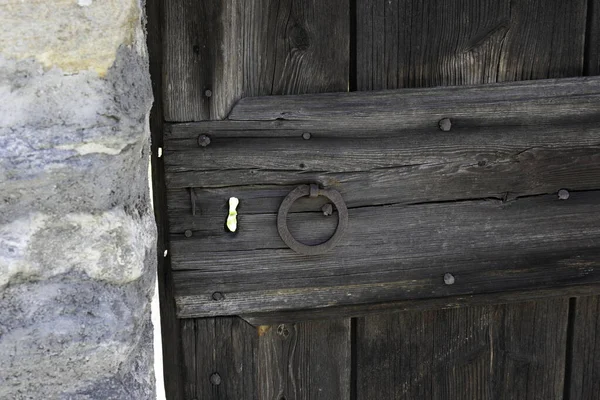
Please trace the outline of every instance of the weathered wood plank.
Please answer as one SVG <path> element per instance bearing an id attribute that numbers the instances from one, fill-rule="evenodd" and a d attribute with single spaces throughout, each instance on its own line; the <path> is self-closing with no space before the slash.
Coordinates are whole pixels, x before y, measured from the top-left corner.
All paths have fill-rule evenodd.
<path id="1" fill-rule="evenodd" d="M 431 1 L 394 0 L 357 2 L 357 70 L 356 87 L 360 90 L 409 88 L 445 85 L 484 84 L 500 81 L 578 76 L 582 74 L 586 1 L 535 0 L 521 1 L 469 0 Z M 562 378 L 566 340 L 564 329 L 567 325 L 567 299 L 504 306 L 504 312 L 492 313 L 493 307 L 436 312 L 435 318 L 427 319 L 414 313 L 400 313 L 395 316 L 357 319 L 358 326 L 367 326 L 371 332 L 385 332 L 386 336 L 377 345 L 385 359 L 403 370 L 381 371 L 381 376 L 369 375 L 370 380 L 364 380 L 363 398 L 451 398 L 464 399 L 521 398 L 562 398 Z M 465 343 L 465 337 L 479 337 L 484 344 L 480 353 L 468 353 L 479 344 L 452 347 L 447 345 Z M 461 360 L 449 368 L 431 357 L 437 351 L 450 361 Z M 359 348 L 369 348 L 370 337 L 359 333 L 355 339 Z M 409 379 L 416 375 L 411 367 L 420 368 L 423 378 L 420 386 Z M 403 342 L 404 335 L 410 335 L 411 343 L 405 352 L 395 351 Z M 486 316 L 491 327 L 482 327 L 480 320 L 472 319 L 473 313 Z M 447 320 L 460 322 L 461 329 L 449 330 Z M 531 327 L 516 334 L 498 336 L 496 332 L 507 332 Z M 531 307 L 535 308 L 537 316 L 546 316 L 546 320 L 530 318 Z M 549 341 L 547 336 L 557 332 L 561 334 Z M 554 344 L 544 349 L 536 348 L 535 344 L 545 345 Z M 464 332 L 478 332 L 475 336 L 465 336 Z M 421 396 L 423 390 L 429 390 L 428 395 Z M 368 363 L 362 374 L 368 374 Z M 385 395 L 386 385 L 391 394 Z"/>
<path id="2" fill-rule="evenodd" d="M 503 81 L 573 76 L 581 75 L 586 1 L 534 0 L 516 2 L 507 0 L 453 0 L 444 2 L 412 0 L 394 0 L 390 1 L 357 1 L 357 90 L 373 90 L 391 88 L 476 84 Z"/>
<path id="3" fill-rule="evenodd" d="M 165 52 L 164 57 L 166 89 L 165 96 L 165 119 L 169 121 L 196 121 L 210 119 L 221 119 L 227 116 L 232 105 L 241 97 L 274 94 L 314 92 L 316 87 L 323 91 L 335 91 L 347 88 L 349 33 L 349 8 L 346 0 L 306 1 L 299 2 L 290 0 L 276 1 L 269 0 L 211 1 L 178 0 L 165 2 Z"/>
<path id="4" fill-rule="evenodd" d="M 525 303 L 521 307 L 502 306 L 475 307 L 453 310 L 416 312 L 366 317 L 357 320 L 357 398 L 362 400 L 389 399 L 493 399 L 498 398 L 553 399 L 562 398 L 565 355 L 563 348 L 566 338 L 568 305 L 560 299 Z"/>
<path id="5" fill-rule="evenodd" d="M 280 119 L 310 123 L 316 128 L 329 129 L 333 126 L 343 125 L 344 129 L 358 131 L 369 125 L 371 131 L 394 131 L 424 127 L 436 127 L 440 118 L 456 118 L 459 126 L 473 124 L 492 126 L 509 122 L 513 125 L 538 125 L 548 119 L 556 121 L 570 117 L 574 121 L 591 112 L 593 102 L 597 101 L 599 80 L 595 77 L 572 78 L 493 84 L 461 87 L 457 86 L 427 89 L 388 90 L 369 92 L 334 93 L 305 95 L 248 97 L 239 101 L 229 115 L 229 120 L 244 121 L 273 121 Z M 552 114 L 548 114 L 549 107 L 555 107 Z"/>
<path id="6" fill-rule="evenodd" d="M 328 254 L 312 257 L 298 255 L 284 246 L 275 230 L 275 215 L 271 216 L 271 223 L 253 222 L 262 215 L 250 215 L 240 222 L 240 230 L 237 235 L 224 235 L 222 240 L 213 243 L 213 251 L 207 253 L 195 236 L 178 240 L 172 236 L 173 268 L 188 270 L 174 272 L 179 316 L 236 314 L 275 310 L 313 308 L 327 306 L 422 298 L 590 283 L 598 281 L 598 239 L 600 235 L 600 194 L 596 192 L 576 192 L 565 202 L 554 195 L 530 197 L 507 203 L 496 200 L 414 205 L 410 206 L 363 207 L 350 210 L 350 226 L 346 237 Z M 335 223 L 317 213 L 295 213 L 290 221 L 298 220 L 297 230 L 304 235 L 311 231 L 316 241 L 323 238 Z M 445 272 L 452 272 L 456 277 L 455 285 L 445 285 L 442 278 Z M 211 296 L 214 291 L 226 294 L 224 301 L 212 301 Z M 313 224 L 314 218 L 321 218 L 326 224 Z M 297 234 L 311 245 L 311 240 Z M 253 250 L 243 250 L 250 243 Z M 202 241 L 215 239 L 207 235 Z"/>
<path id="7" fill-rule="evenodd" d="M 174 20 L 170 27 L 178 32 L 169 36 L 182 36 L 180 41 L 166 44 L 176 53 L 165 59 L 167 79 L 171 85 L 167 94 L 165 119 L 172 121 L 189 121 L 224 118 L 236 99 L 245 96 L 346 90 L 348 83 L 349 9 L 347 0 L 303 1 L 242 0 L 235 2 L 187 2 L 183 10 L 177 9 L 179 2 L 168 5 L 187 21 Z M 194 381 L 197 399 L 227 398 L 234 399 L 271 399 L 269 389 L 285 392 L 288 399 L 318 398 L 319 390 L 326 389 L 323 393 L 337 394 L 330 398 L 348 399 L 348 394 L 341 388 L 325 388 L 325 378 L 341 383 L 347 381 L 349 358 L 334 353 L 349 343 L 349 320 L 295 325 L 292 352 L 276 351 L 271 355 L 271 342 L 280 338 L 267 335 L 259 337 L 241 326 L 232 326 L 230 330 L 217 328 L 230 322 L 230 318 L 195 319 L 197 327 L 195 332 L 197 377 Z M 242 375 L 221 375 L 223 382 L 218 386 L 211 385 L 209 378 L 218 367 L 214 359 L 237 359 L 236 371 L 243 371 Z M 287 386 L 279 387 L 272 378 L 286 367 L 289 373 L 282 382 Z M 242 340 L 253 342 L 241 349 L 235 345 Z M 296 352 L 306 350 L 312 355 L 307 360 Z M 326 348 L 324 344 L 336 340 L 335 344 Z M 252 376 L 254 387 L 247 381 Z M 332 367 L 322 371 L 321 366 Z M 275 333 L 277 326 L 269 328 Z"/>
<path id="8" fill-rule="evenodd" d="M 396 301 L 382 303 L 364 304 L 323 308 L 312 310 L 298 310 L 262 313 L 247 314 L 240 316 L 249 323 L 255 326 L 288 323 L 329 318 L 358 317 L 397 313 L 408 311 L 425 311 L 451 309 L 475 306 L 496 305 L 503 304 L 517 306 L 526 301 L 547 300 L 553 298 L 565 298 L 571 296 L 590 296 L 600 292 L 600 283 L 547 289 L 519 290 L 477 295 L 454 296 L 438 298 Z"/>
<path id="9" fill-rule="evenodd" d="M 600 197 L 600 191 L 571 193 L 569 200 L 562 201 L 555 195 L 528 197 L 509 202 L 492 199 L 409 205 L 395 205 L 360 207 L 349 210 L 350 226 L 345 237 L 334 250 L 318 258 L 321 268 L 334 269 L 340 265 L 344 268 L 374 266 L 368 260 L 375 252 L 359 248 L 362 243 L 367 249 L 377 245 L 378 263 L 382 263 L 423 258 L 423 264 L 447 257 L 462 256 L 460 251 L 471 248 L 472 254 L 503 250 L 502 246 L 511 246 L 529 252 L 538 246 L 542 249 L 556 241 L 565 250 L 587 237 L 592 245 L 598 232 L 595 226 L 600 220 L 595 214 L 600 206 L 594 203 Z M 207 271 L 232 271 L 243 266 L 244 272 L 265 269 L 268 256 L 274 256 L 273 261 L 286 261 L 294 263 L 277 269 L 288 271 L 314 260 L 290 252 L 277 233 L 276 214 L 255 214 L 243 215 L 240 210 L 237 234 L 232 234 L 224 228 L 225 213 L 219 218 L 204 218 L 202 226 L 189 237 L 179 234 L 171 236 L 172 266 L 174 270 L 195 269 Z M 308 244 L 320 243 L 332 235 L 337 225 L 337 214 L 325 218 L 321 212 L 302 212 L 289 215 L 288 222 L 291 232 Z M 219 260 L 228 261 L 229 265 L 219 265 Z M 245 261 L 235 252 L 244 252 Z M 412 261 L 410 265 L 415 268 L 420 262 Z M 519 243 L 523 239 L 529 239 L 527 244 Z M 257 259 L 249 254 L 255 250 Z M 560 221 L 560 229 L 554 225 Z"/>
<path id="10" fill-rule="evenodd" d="M 296 324 L 282 324 L 271 326 L 262 326 L 257 329 L 262 333 L 259 340 L 259 383 L 261 398 L 270 399 L 302 400 L 317 399 L 350 399 L 351 356 L 350 319 L 329 320 Z"/>
<path id="11" fill-rule="evenodd" d="M 600 75 L 600 0 L 588 0 L 588 20 L 586 36 L 586 54 L 584 74 L 588 76 Z"/>
<path id="12" fill-rule="evenodd" d="M 569 399 L 597 399 L 600 389 L 600 296 L 590 296 L 571 299 L 571 336 L 568 344 L 569 348 L 567 387 L 565 394 Z M 600 0 L 589 0 L 588 5 L 585 64 L 584 75 L 600 75 Z"/>
<path id="13" fill-rule="evenodd" d="M 600 296 L 594 296 L 592 297 L 583 297 L 577 298 L 573 317 L 572 352 L 571 350 L 570 373 L 569 380 L 570 384 L 569 393 L 570 399 L 596 399 L 600 391 Z"/>
<path id="14" fill-rule="evenodd" d="M 258 343 L 258 334 L 255 328 L 238 318 L 234 317 L 181 320 L 184 350 L 183 354 L 185 391 L 186 399 L 257 399 L 256 367 Z"/>

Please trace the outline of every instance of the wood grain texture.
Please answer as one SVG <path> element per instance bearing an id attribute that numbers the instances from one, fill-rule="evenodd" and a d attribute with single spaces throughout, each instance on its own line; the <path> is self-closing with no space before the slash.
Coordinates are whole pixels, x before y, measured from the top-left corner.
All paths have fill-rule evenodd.
<path id="1" fill-rule="evenodd" d="M 357 74 L 355 86 L 358 90 L 389 89 L 489 83 L 514 80 L 576 77 L 583 73 L 586 0 L 568 2 L 535 0 L 525 1 L 431 1 L 394 0 L 357 2 Z M 357 318 L 358 326 L 368 327 L 370 332 L 384 332 L 376 346 L 392 368 L 402 368 L 402 372 L 395 370 L 382 370 L 380 376 L 369 372 L 380 364 L 373 358 L 364 357 L 365 365 L 358 367 L 359 385 L 359 399 L 380 398 L 479 398 L 483 399 L 506 398 L 530 399 L 562 398 L 565 361 L 568 299 L 557 299 L 502 306 L 502 313 L 498 306 L 436 311 L 430 320 L 416 313 L 400 313 L 395 316 Z M 370 335 L 357 333 L 356 341 L 359 349 L 371 349 Z M 448 368 L 443 362 L 431 363 L 431 355 L 440 353 L 452 362 Z M 476 332 L 484 346 L 473 341 L 470 347 L 465 333 Z M 412 338 L 405 351 L 396 351 L 406 335 Z M 447 321 L 453 321 L 459 328 L 449 329 Z M 487 318 L 488 327 L 473 315 Z M 532 307 L 539 318 L 531 319 Z M 421 377 L 420 381 L 411 381 L 411 377 Z M 510 332 L 499 337 L 498 332 Z"/>
<path id="2" fill-rule="evenodd" d="M 571 336 L 569 344 L 570 350 L 570 355 L 567 381 L 568 385 L 565 392 L 565 397 L 571 399 L 597 399 L 600 392 L 600 296 L 590 296 L 571 299 Z M 588 5 L 585 64 L 584 75 L 600 75 L 600 0 L 589 0 Z"/>
<path id="3" fill-rule="evenodd" d="M 566 257 L 592 250 L 598 234 L 594 194 L 576 193 L 589 199 L 586 204 L 562 203 L 554 196 L 531 197 L 563 189 L 586 190 L 600 187 L 597 146 L 600 141 L 598 98 L 600 78 L 580 78 L 462 88 L 458 87 L 422 90 L 251 98 L 241 100 L 231 113 L 231 118 L 248 118 L 247 129 L 234 136 L 230 126 L 221 131 L 213 130 L 209 147 L 189 147 L 198 131 L 172 126 L 167 147 L 168 179 L 176 187 L 195 186 L 198 214 L 190 216 L 189 192 L 183 189 L 170 191 L 170 212 L 174 222 L 172 232 L 173 269 L 192 271 L 176 273 L 179 316 L 206 316 L 321 307 L 407 299 L 438 297 L 442 267 L 476 276 L 471 286 L 453 286 L 458 292 L 443 288 L 445 296 L 533 288 L 550 268 L 554 282 L 578 281 L 580 272 L 561 268 Z M 351 228 L 339 247 L 319 258 L 316 272 L 311 260 L 291 253 L 279 238 L 274 220 L 280 201 L 294 185 L 314 181 L 340 190 L 350 208 Z M 319 217 L 317 204 L 305 200 L 288 219 L 293 232 L 309 245 L 325 241 L 335 229 L 336 219 Z M 287 134 L 295 121 L 330 122 L 330 131 L 313 132 L 310 141 Z M 229 196 L 240 197 L 239 231 L 233 236 L 222 228 Z M 263 133 L 269 120 L 284 130 L 283 137 L 256 136 L 250 121 L 258 120 Z M 349 127 L 377 125 L 377 130 L 358 136 L 358 132 L 345 137 Z M 454 121 L 452 133 L 441 131 L 436 122 L 445 115 Z M 521 286 L 498 271 L 515 276 L 512 271 L 522 269 Z M 210 294 L 216 291 L 227 293 L 225 302 L 213 302 Z M 294 121 L 281 124 L 277 119 L 284 114 Z M 563 221 L 561 234 L 554 233 L 557 220 Z M 408 284 L 407 275 L 417 283 L 415 289 Z M 192 237 L 183 237 L 182 231 L 190 231 Z M 276 286 L 263 289 L 265 281 Z M 485 280 L 488 286 L 473 283 Z M 566 204 L 563 212 L 555 207 Z"/>
<path id="4" fill-rule="evenodd" d="M 389 399 L 496 399 L 500 398 L 523 399 L 562 399 L 565 360 L 564 345 L 566 338 L 568 304 L 561 299 L 524 303 L 518 307 L 504 305 L 439 311 L 414 312 L 391 315 L 373 316 L 357 320 L 357 398 L 362 400 Z"/>
<path id="5" fill-rule="evenodd" d="M 373 90 L 391 88 L 478 84 L 493 82 L 574 76 L 581 75 L 585 29 L 586 0 L 565 1 L 559 0 L 500 1 L 492 0 L 468 0 L 434 1 L 404 0 L 376 1 L 357 1 L 356 47 L 357 79 L 357 90 Z"/>
<path id="6" fill-rule="evenodd" d="M 596 75 L 600 75 L 600 0 L 588 0 L 588 7 L 586 41 L 585 73 L 585 75 L 591 76 Z"/>
<path id="7" fill-rule="evenodd" d="M 165 2 L 165 52 L 164 56 L 166 89 L 165 96 L 165 120 L 170 121 L 195 121 L 226 118 L 232 105 L 241 97 L 276 94 L 316 92 L 315 88 L 324 91 L 346 90 L 348 81 L 349 9 L 347 0 L 275 1 L 271 0 L 205 1 L 178 0 Z"/>
<path id="8" fill-rule="evenodd" d="M 175 1 L 168 4 L 171 14 L 166 16 L 170 40 L 165 46 L 172 52 L 165 56 L 166 79 L 169 83 L 165 104 L 165 119 L 172 121 L 193 121 L 224 118 L 234 103 L 241 97 L 247 96 L 335 91 L 346 91 L 348 86 L 349 8 L 347 0 L 305 1 L 242 0 L 233 2 L 203 2 Z M 196 343 L 189 350 L 194 360 L 186 375 L 186 395 L 194 393 L 197 399 L 273 399 L 273 393 L 285 393 L 286 399 L 333 398 L 348 399 L 349 357 L 338 356 L 338 352 L 349 352 L 349 320 L 294 325 L 291 339 L 277 348 L 281 336 L 261 333 L 277 331 L 277 326 L 261 327 L 258 331 L 227 317 L 191 319 L 194 329 L 183 332 L 184 341 Z M 218 369 L 223 382 L 217 386 L 210 384 L 210 376 Z M 224 360 L 235 360 L 234 364 L 220 365 Z M 199 216 L 204 212 L 202 201 L 198 206 Z M 334 381 L 340 387 L 326 386 Z"/>
<path id="9" fill-rule="evenodd" d="M 234 317 L 216 318 L 182 320 L 182 325 L 184 376 L 184 388 L 186 399 L 258 399 L 257 392 L 256 371 L 258 336 L 256 329 L 241 319 Z"/>
<path id="10" fill-rule="evenodd" d="M 575 313 L 573 317 L 573 339 L 571 355 L 570 381 L 569 399 L 597 399 L 600 392 L 600 296 L 594 296 L 592 297 L 581 297 L 576 299 Z"/>
<path id="11" fill-rule="evenodd" d="M 219 243 L 210 235 L 172 240 L 173 266 L 183 271 L 174 271 L 178 316 L 221 315 L 422 298 L 523 289 L 564 286 L 597 282 L 600 276 L 597 261 L 600 226 L 598 222 L 600 193 L 594 191 L 573 193 L 568 201 L 559 200 L 556 195 L 529 197 L 506 203 L 499 200 L 473 201 L 408 206 L 362 207 L 350 210 L 350 227 L 345 238 L 330 253 L 311 257 L 298 255 L 285 247 L 274 228 L 275 216 L 249 215 L 239 221 L 240 230 L 237 235 L 223 235 Z M 297 226 L 295 235 L 309 244 L 322 242 L 330 233 L 336 221 L 315 213 L 295 213 L 290 219 L 290 226 Z M 457 278 L 455 285 L 445 285 L 442 278 L 445 272 L 452 272 Z M 224 292 L 225 301 L 213 301 L 210 296 L 215 291 Z M 213 241 L 212 251 L 206 251 L 201 241 Z M 318 218 L 325 222 L 317 225 Z"/>
<path id="12" fill-rule="evenodd" d="M 350 399 L 351 356 L 350 319 L 333 319 L 324 321 L 306 322 L 295 324 L 281 324 L 270 326 L 262 326 L 258 328 L 262 333 L 259 340 L 259 383 L 261 399 L 309 400 Z"/>

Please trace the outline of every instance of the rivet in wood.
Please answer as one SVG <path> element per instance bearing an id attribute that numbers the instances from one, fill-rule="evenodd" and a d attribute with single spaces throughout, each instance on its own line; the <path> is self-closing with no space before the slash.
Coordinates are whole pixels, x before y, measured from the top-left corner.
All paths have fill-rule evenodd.
<path id="1" fill-rule="evenodd" d="M 570 195 L 569 191 L 565 189 L 562 189 L 558 191 L 558 198 L 561 200 L 567 200 L 570 196 Z"/>
<path id="2" fill-rule="evenodd" d="M 448 118 L 443 118 L 445 119 L 441 119 L 438 124 L 440 130 L 445 131 L 450 131 L 452 126 L 451 120 Z"/>
<path id="3" fill-rule="evenodd" d="M 204 135 L 199 135 L 198 140 L 198 145 L 202 147 L 207 147 L 211 142 L 211 140 L 209 136 L 202 134 Z"/>
<path id="4" fill-rule="evenodd" d="M 210 380 L 211 384 L 216 386 L 220 385 L 222 381 L 220 376 L 218 373 L 214 373 L 210 376 Z"/>
<path id="5" fill-rule="evenodd" d="M 225 298 L 224 297 L 223 293 L 219 292 L 214 292 L 212 295 L 212 299 L 216 301 L 221 301 Z"/>
<path id="6" fill-rule="evenodd" d="M 307 140 L 311 139 L 311 133 L 307 132 L 305 132 L 302 134 L 302 138 L 305 140 Z"/>
<path id="7" fill-rule="evenodd" d="M 324 205 L 323 205 L 321 209 L 324 215 L 327 216 L 331 216 L 333 213 L 333 208 L 332 204 L 328 203 Z"/>
<path id="8" fill-rule="evenodd" d="M 185 237 L 189 238 L 192 237 L 193 233 L 191 230 L 186 230 L 184 233 Z"/>
<path id="9" fill-rule="evenodd" d="M 205 91 L 205 96 L 210 98 L 212 95 L 212 91 L 208 89 L 206 90 Z"/>
<path id="10" fill-rule="evenodd" d="M 444 276 L 444 283 L 447 285 L 451 285 L 455 283 L 455 279 L 453 275 L 450 273 L 446 273 Z"/>

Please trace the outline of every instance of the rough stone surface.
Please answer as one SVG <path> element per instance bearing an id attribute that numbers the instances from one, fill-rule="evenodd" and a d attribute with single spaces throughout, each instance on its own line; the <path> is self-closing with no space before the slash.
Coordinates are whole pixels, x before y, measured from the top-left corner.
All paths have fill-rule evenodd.
<path id="1" fill-rule="evenodd" d="M 144 37 L 141 4 L 136 0 L 62 0 L 47 2 L 0 0 L 0 195 L 0 399 L 154 399 L 152 332 L 150 317 L 150 301 L 154 287 L 155 261 L 155 231 L 148 188 L 149 139 L 148 117 L 152 99 Z"/>

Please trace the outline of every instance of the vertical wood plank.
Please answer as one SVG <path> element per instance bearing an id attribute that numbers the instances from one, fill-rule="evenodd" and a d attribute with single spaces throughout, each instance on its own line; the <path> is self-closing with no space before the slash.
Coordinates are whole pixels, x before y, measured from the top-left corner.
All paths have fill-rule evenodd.
<path id="1" fill-rule="evenodd" d="M 585 71 L 585 75 L 591 76 L 596 75 L 600 75 L 600 0 L 588 0 L 588 11 L 587 20 L 588 20 L 586 36 L 586 50 Z"/>
<path id="2" fill-rule="evenodd" d="M 256 360 L 257 338 L 256 329 L 238 317 L 222 317 L 191 320 L 182 321 L 182 333 L 184 337 L 185 387 L 186 399 L 250 399 L 257 399 L 256 382 Z"/>
<path id="3" fill-rule="evenodd" d="M 164 55 L 165 73 L 165 120 L 170 121 L 194 121 L 225 118 L 234 103 L 241 97 L 273 94 L 312 93 L 316 87 L 321 91 L 347 90 L 349 38 L 349 8 L 346 0 L 307 0 L 303 1 L 283 0 L 213 0 L 209 1 L 175 0 L 165 2 L 165 51 Z"/>
<path id="4" fill-rule="evenodd" d="M 163 372 L 165 393 L 168 400 L 183 400 L 185 396 L 183 385 L 182 336 L 180 332 L 180 322 L 176 316 L 170 258 L 165 252 L 169 247 L 168 238 L 169 224 L 166 208 L 166 194 L 164 164 L 163 159 L 158 156 L 159 150 L 163 148 L 163 104 L 161 100 L 163 91 L 163 55 L 162 36 L 164 5 L 163 0 L 146 0 L 147 28 L 147 43 L 149 55 L 149 70 L 151 78 L 154 99 L 149 120 L 151 135 L 151 148 L 152 190 L 155 218 L 157 225 L 157 281 L 158 285 L 161 326 Z"/>
<path id="5" fill-rule="evenodd" d="M 183 376 L 183 399 L 191 399 L 195 398 L 197 390 L 196 379 L 197 374 L 196 367 L 196 324 L 194 319 L 185 319 L 180 321 L 180 329 L 182 348 L 182 368 L 179 373 Z"/>
<path id="6" fill-rule="evenodd" d="M 536 0 L 520 1 L 500 0 L 458 0 L 444 1 L 396 0 L 388 1 L 372 0 L 357 3 L 357 90 L 369 90 L 450 85 L 482 84 L 491 82 L 573 76 L 581 75 L 585 32 L 586 1 Z"/>
<path id="7" fill-rule="evenodd" d="M 600 395 L 600 296 L 591 296 L 572 299 L 572 328 L 570 354 L 566 394 L 570 400 L 581 399 L 597 399 Z M 589 76 L 600 75 L 600 0 L 588 0 L 588 7 L 584 74 Z"/>
<path id="8" fill-rule="evenodd" d="M 260 0 L 250 12 L 255 21 L 245 24 L 244 39 L 252 50 L 245 52 L 244 85 L 243 97 L 276 94 L 294 94 L 347 91 L 349 84 L 349 39 L 350 9 L 348 0 L 327 0 L 283 1 Z M 351 349 L 351 335 L 350 318 L 343 319 L 261 327 L 260 331 L 258 364 L 259 400 L 282 400 L 333 399 L 346 400 L 350 399 Z"/>
<path id="9" fill-rule="evenodd" d="M 165 2 L 164 35 L 164 114 L 167 121 L 194 121 L 225 118 L 235 101 L 246 96 L 344 91 L 348 89 L 349 47 L 349 0 L 261 0 L 209 1 L 175 0 Z M 191 330 L 188 320 L 182 324 L 185 349 L 185 396 L 194 395 L 196 399 L 277 399 L 272 395 L 282 393 L 286 399 L 348 399 L 350 383 L 350 319 L 332 321 L 301 323 L 288 327 L 289 339 L 277 334 L 278 324 L 258 331 L 236 318 L 195 319 Z M 220 383 L 216 386 L 210 377 L 219 373 Z"/>
<path id="10" fill-rule="evenodd" d="M 560 299 L 544 302 L 528 302 L 517 308 L 505 305 L 438 311 L 417 312 L 361 318 L 357 322 L 358 349 L 357 356 L 359 365 L 357 398 L 362 400 L 387 399 L 490 399 L 503 398 L 526 399 L 561 399 L 563 386 L 564 356 L 562 345 L 566 339 L 566 326 L 563 322 L 568 312 L 568 305 Z"/>
<path id="11" fill-rule="evenodd" d="M 491 83 L 501 81 L 577 76 L 583 74 L 587 1 L 533 0 L 522 1 L 468 0 L 434 1 L 402 0 L 382 1 L 357 2 L 357 89 L 365 90 Z M 563 394 L 569 302 L 566 298 L 519 304 L 360 318 L 357 322 L 357 399 L 402 398 L 444 398 L 471 399 L 503 398 L 536 399 L 561 398 Z"/>
<path id="12" fill-rule="evenodd" d="M 597 399 L 600 394 L 600 296 L 591 296 L 587 297 L 577 298 L 573 320 L 574 326 L 573 326 L 570 376 L 569 378 L 570 386 L 568 394 L 570 399 Z"/>
<path id="13" fill-rule="evenodd" d="M 259 328 L 264 331 L 259 340 L 259 388 L 261 399 L 313 400 L 322 399 L 350 399 L 350 319 L 338 319 L 340 320 L 309 322 L 297 324 L 283 324 Z"/>

